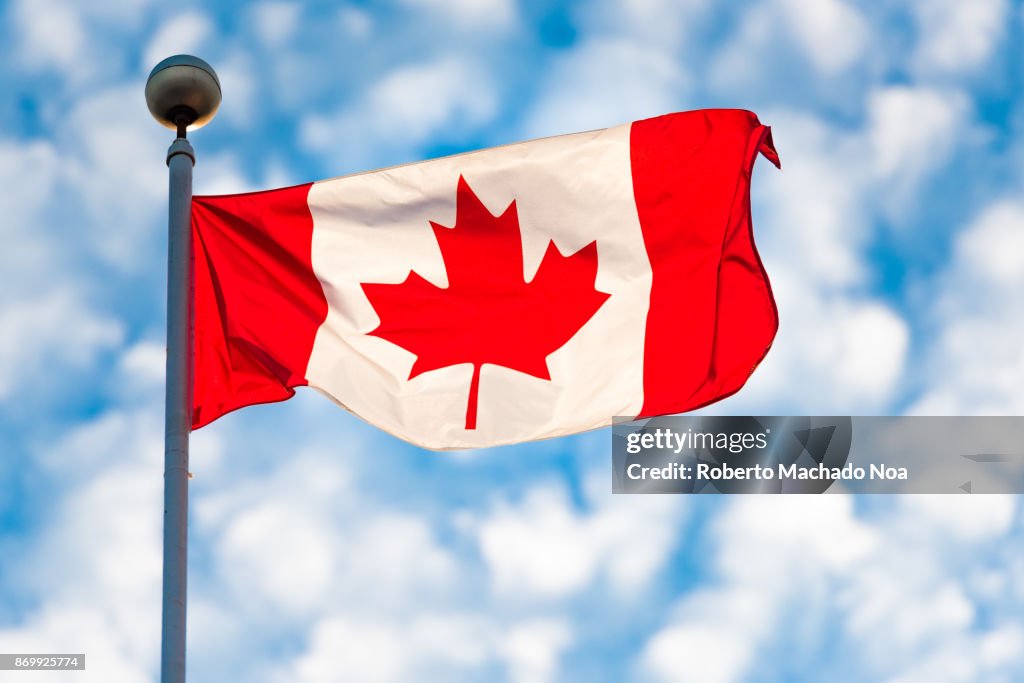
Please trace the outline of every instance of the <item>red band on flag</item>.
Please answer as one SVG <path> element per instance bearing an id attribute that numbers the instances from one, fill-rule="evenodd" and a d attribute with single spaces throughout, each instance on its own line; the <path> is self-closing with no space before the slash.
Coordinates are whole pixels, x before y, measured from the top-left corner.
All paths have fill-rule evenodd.
<path id="1" fill-rule="evenodd" d="M 293 395 L 295 386 L 306 385 L 305 372 L 318 328 L 326 318 L 328 305 L 311 263 L 313 223 L 307 201 L 310 184 L 272 191 L 192 199 L 194 332 L 193 365 L 194 370 L 192 428 L 199 428 L 228 412 L 247 405 L 285 400 Z"/>
<path id="2" fill-rule="evenodd" d="M 653 277 L 644 354 L 644 401 L 641 417 L 690 411 L 738 391 L 768 352 L 778 327 L 778 315 L 771 289 L 753 241 L 749 197 L 750 174 L 757 152 L 779 165 L 769 131 L 752 112 L 737 110 L 709 110 L 673 114 L 633 123 L 631 130 L 631 161 L 635 200 Z"/>

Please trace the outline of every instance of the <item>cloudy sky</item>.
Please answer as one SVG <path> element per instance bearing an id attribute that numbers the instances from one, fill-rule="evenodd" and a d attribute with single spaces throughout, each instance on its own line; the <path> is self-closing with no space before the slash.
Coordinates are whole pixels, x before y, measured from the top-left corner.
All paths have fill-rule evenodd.
<path id="1" fill-rule="evenodd" d="M 0 652 L 87 652 L 85 674 L 16 674 L 17 681 L 147 682 L 158 668 L 167 132 L 150 120 L 142 98 L 145 76 L 161 57 L 188 50 L 212 62 L 226 96 L 216 122 L 195 134 L 197 193 L 263 189 L 539 136 L 597 128 L 671 111 L 713 106 L 750 108 L 772 126 L 785 171 L 758 164 L 753 200 L 756 235 L 778 299 L 782 325 L 773 350 L 745 390 L 714 408 L 745 414 L 1024 414 L 1024 10 L 1008 0 L 712 2 L 708 0 L 408 0 L 291 3 L 11 0 L 0 5 L 0 437 Z M 189 679 L 201 682 L 566 681 L 775 681 L 998 682 L 1024 679 L 1024 517 L 1014 497 L 611 497 L 608 433 L 460 454 L 422 452 L 368 427 L 312 392 L 232 414 L 193 435 Z"/>

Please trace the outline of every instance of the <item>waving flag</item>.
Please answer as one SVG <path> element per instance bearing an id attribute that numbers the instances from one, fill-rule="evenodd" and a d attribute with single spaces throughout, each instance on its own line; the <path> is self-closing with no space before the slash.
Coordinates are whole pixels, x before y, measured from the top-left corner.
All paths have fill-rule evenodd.
<path id="1" fill-rule="evenodd" d="M 612 417 L 680 413 L 736 393 L 766 354 L 777 330 L 777 310 L 751 234 L 749 177 L 758 152 L 779 165 L 768 128 L 747 110 L 709 110 L 672 114 L 603 130 L 533 141 L 283 189 L 193 199 L 194 429 L 242 406 L 287 399 L 297 386 L 313 386 L 367 421 L 403 439 L 430 448 L 479 447 L 562 435 L 608 425 Z"/>

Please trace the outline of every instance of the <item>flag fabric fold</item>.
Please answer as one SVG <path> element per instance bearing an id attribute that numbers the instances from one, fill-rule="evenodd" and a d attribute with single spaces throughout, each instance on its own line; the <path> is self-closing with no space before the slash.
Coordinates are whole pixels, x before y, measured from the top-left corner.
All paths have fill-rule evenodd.
<path id="1" fill-rule="evenodd" d="M 368 422 L 410 442 L 434 449 L 490 446 L 575 433 L 609 424 L 613 416 L 645 416 L 690 411 L 738 391 L 769 350 L 778 326 L 777 308 L 753 239 L 749 193 L 751 172 L 758 153 L 779 166 L 770 131 L 753 113 L 740 110 L 705 110 L 668 115 L 603 130 L 543 139 L 277 190 L 193 199 L 193 428 L 200 428 L 235 408 L 289 398 L 298 386 L 312 386 Z"/>

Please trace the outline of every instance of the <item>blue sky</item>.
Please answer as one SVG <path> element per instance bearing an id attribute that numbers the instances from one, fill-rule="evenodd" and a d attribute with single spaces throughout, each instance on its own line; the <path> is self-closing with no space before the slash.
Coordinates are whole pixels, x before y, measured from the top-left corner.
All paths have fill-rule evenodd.
<path id="1" fill-rule="evenodd" d="M 375 3 L 179 3 L 12 0 L 1 5 L 0 135 L 0 651 L 85 651 L 89 669 L 75 681 L 152 681 L 158 660 L 167 132 L 150 120 L 141 95 L 149 68 L 172 52 L 192 51 L 217 67 L 226 98 L 215 122 L 195 135 L 197 193 L 233 192 L 285 185 L 533 137 L 603 127 L 670 111 L 715 106 L 750 108 L 772 126 L 785 171 L 758 164 L 753 200 L 756 235 L 780 305 L 781 329 L 774 348 L 746 389 L 713 409 L 745 414 L 1024 414 L 1024 165 L 1024 10 L 1005 0 L 911 2 L 636 0 L 554 3 L 507 0 L 397 0 Z M 607 433 L 459 454 L 421 452 L 365 425 L 311 391 L 284 404 L 240 410 L 193 435 L 189 649 L 192 681 L 624 681 L 1014 681 L 1024 676 L 1024 527 L 1015 497 L 612 498 Z M 18 674 L 20 680 L 70 680 L 70 675 Z"/>

